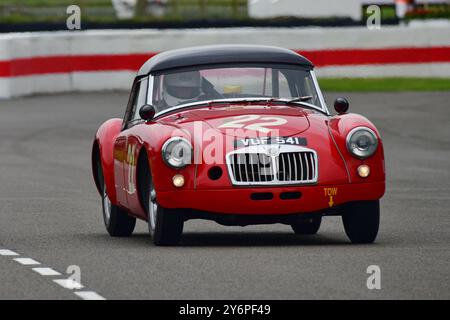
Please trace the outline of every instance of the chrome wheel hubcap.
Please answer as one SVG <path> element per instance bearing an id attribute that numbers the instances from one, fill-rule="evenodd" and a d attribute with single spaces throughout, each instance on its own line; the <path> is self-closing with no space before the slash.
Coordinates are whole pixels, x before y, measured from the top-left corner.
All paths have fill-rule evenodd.
<path id="1" fill-rule="evenodd" d="M 111 202 L 108 196 L 106 191 L 106 187 L 104 185 L 103 200 L 103 211 L 104 221 L 106 225 L 109 225 L 109 223 L 111 215 Z"/>
<path id="2" fill-rule="evenodd" d="M 152 184 L 150 189 L 149 198 L 149 219 L 151 230 L 155 230 L 156 223 L 157 213 L 158 206 L 156 198 L 156 192 Z"/>

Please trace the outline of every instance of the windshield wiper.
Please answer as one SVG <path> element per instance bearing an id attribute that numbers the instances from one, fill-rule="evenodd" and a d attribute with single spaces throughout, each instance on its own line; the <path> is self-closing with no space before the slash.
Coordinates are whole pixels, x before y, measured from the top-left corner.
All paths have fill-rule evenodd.
<path id="1" fill-rule="evenodd" d="M 321 112 L 327 114 L 324 110 L 322 110 L 317 106 L 307 102 L 303 101 L 303 99 L 308 100 L 314 97 L 306 96 L 305 97 L 301 97 L 289 100 L 287 99 L 272 98 L 267 100 L 268 103 L 283 103 L 287 105 L 296 105 L 305 108 Z"/>
<path id="2" fill-rule="evenodd" d="M 300 102 L 306 102 L 313 99 L 313 96 L 301 96 L 303 97 L 298 97 L 293 99 L 289 101 L 289 103 Z"/>
<path id="3" fill-rule="evenodd" d="M 155 117 L 158 117 L 162 115 L 170 112 L 174 112 L 182 109 L 193 108 L 201 106 L 211 106 L 219 104 L 240 103 L 248 104 L 255 103 L 263 101 L 269 104 L 274 103 L 278 103 L 295 105 L 310 109 L 319 111 L 325 113 L 327 113 L 319 109 L 319 107 L 315 106 L 304 101 L 301 100 L 307 98 L 303 97 L 297 98 L 290 100 L 286 99 L 274 98 L 258 98 L 250 97 L 244 98 L 237 98 L 219 99 L 207 100 L 189 103 L 176 106 L 163 110 L 157 113 Z"/>

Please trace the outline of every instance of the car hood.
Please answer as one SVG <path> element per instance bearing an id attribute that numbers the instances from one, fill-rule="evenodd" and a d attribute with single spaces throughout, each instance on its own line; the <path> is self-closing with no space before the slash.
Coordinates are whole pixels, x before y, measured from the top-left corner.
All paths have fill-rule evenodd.
<path id="1" fill-rule="evenodd" d="M 300 107 L 284 106 L 256 105 L 235 105 L 231 106 L 195 109 L 191 112 L 196 118 L 202 121 L 211 128 L 225 135 L 237 137 L 256 137 L 269 135 L 274 136 L 292 136 L 306 131 L 310 126 L 308 118 L 305 112 Z"/>
<path id="2" fill-rule="evenodd" d="M 273 137 L 286 137 L 295 136 L 307 131 L 311 125 L 309 117 L 314 114 L 318 114 L 318 112 L 296 106 L 261 104 L 244 105 L 236 104 L 227 105 L 221 106 L 209 106 L 192 109 L 182 109 L 178 112 L 163 116 L 157 120 L 158 123 L 176 128 L 182 130 L 186 130 L 193 134 L 195 129 L 199 129 L 200 125 L 202 130 L 209 129 L 227 136 L 239 138 L 249 138 L 270 136 Z"/>
<path id="3" fill-rule="evenodd" d="M 177 129 L 176 135 L 191 137 L 195 148 L 199 148 L 201 154 L 209 153 L 212 140 L 218 142 L 216 138 L 210 140 L 214 133 L 220 132 L 223 137 L 233 136 L 232 138 L 223 140 L 223 149 L 219 160 L 223 161 L 223 156 L 234 149 L 261 143 L 261 139 L 244 139 L 249 138 L 263 137 L 264 133 L 260 132 L 261 128 L 270 128 L 278 131 L 273 131 L 266 135 L 273 137 L 292 137 L 291 141 L 299 145 L 316 151 L 319 161 L 319 183 L 330 184 L 348 183 L 348 176 L 344 160 L 333 139 L 330 134 L 328 126 L 329 117 L 320 112 L 295 106 L 245 105 L 229 105 L 225 107 L 203 107 L 189 110 L 185 109 L 160 118 L 156 121 L 164 126 L 157 129 L 160 133 L 167 132 L 172 136 Z M 198 176 L 198 187 L 207 186 L 209 182 L 207 175 L 202 175 L 199 171 Z M 279 123 L 274 126 L 268 126 L 267 123 L 273 124 L 281 118 L 284 124 Z M 231 121 L 231 127 L 240 125 L 240 131 L 229 127 Z M 211 129 L 213 134 L 205 134 L 205 129 Z M 292 143 L 285 139 L 281 139 L 282 143 Z"/>

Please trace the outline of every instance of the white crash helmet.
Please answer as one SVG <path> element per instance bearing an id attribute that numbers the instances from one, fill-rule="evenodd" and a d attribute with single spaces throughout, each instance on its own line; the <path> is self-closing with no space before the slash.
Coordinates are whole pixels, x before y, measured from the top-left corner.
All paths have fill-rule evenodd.
<path id="1" fill-rule="evenodd" d="M 201 95 L 201 74 L 197 71 L 192 71 L 190 72 L 186 72 L 170 74 L 165 75 L 163 81 L 163 97 L 168 106 L 175 106 L 180 104 L 186 101 L 195 100 Z"/>

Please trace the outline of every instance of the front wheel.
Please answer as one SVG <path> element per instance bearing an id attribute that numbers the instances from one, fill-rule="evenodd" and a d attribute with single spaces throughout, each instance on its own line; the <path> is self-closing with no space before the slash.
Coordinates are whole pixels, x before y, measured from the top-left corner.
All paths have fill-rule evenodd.
<path id="1" fill-rule="evenodd" d="M 373 243 L 377 236 L 379 228 L 380 218 L 379 200 L 374 201 L 360 201 L 351 203 L 346 206 L 345 211 L 342 217 L 345 231 L 352 243 Z"/>
<path id="2" fill-rule="evenodd" d="M 103 199 L 102 204 L 103 218 L 105 226 L 109 234 L 114 237 L 127 237 L 131 235 L 134 230 L 136 222 L 136 218 L 130 216 L 123 210 L 119 207 L 112 204 L 110 200 L 106 191 L 106 187 L 104 184 L 103 189 Z"/>
<path id="3" fill-rule="evenodd" d="M 291 225 L 292 228 L 295 233 L 295 234 L 304 235 L 312 235 L 317 233 L 321 225 L 322 217 L 316 217 L 308 219 L 303 219 Z"/>
<path id="4" fill-rule="evenodd" d="M 157 201 L 155 188 L 152 182 L 150 182 L 150 188 L 148 204 L 148 225 L 151 236 L 155 245 L 160 246 L 169 246 L 178 244 L 182 236 L 184 221 L 179 211 L 175 209 L 167 209 L 160 206 Z"/>

